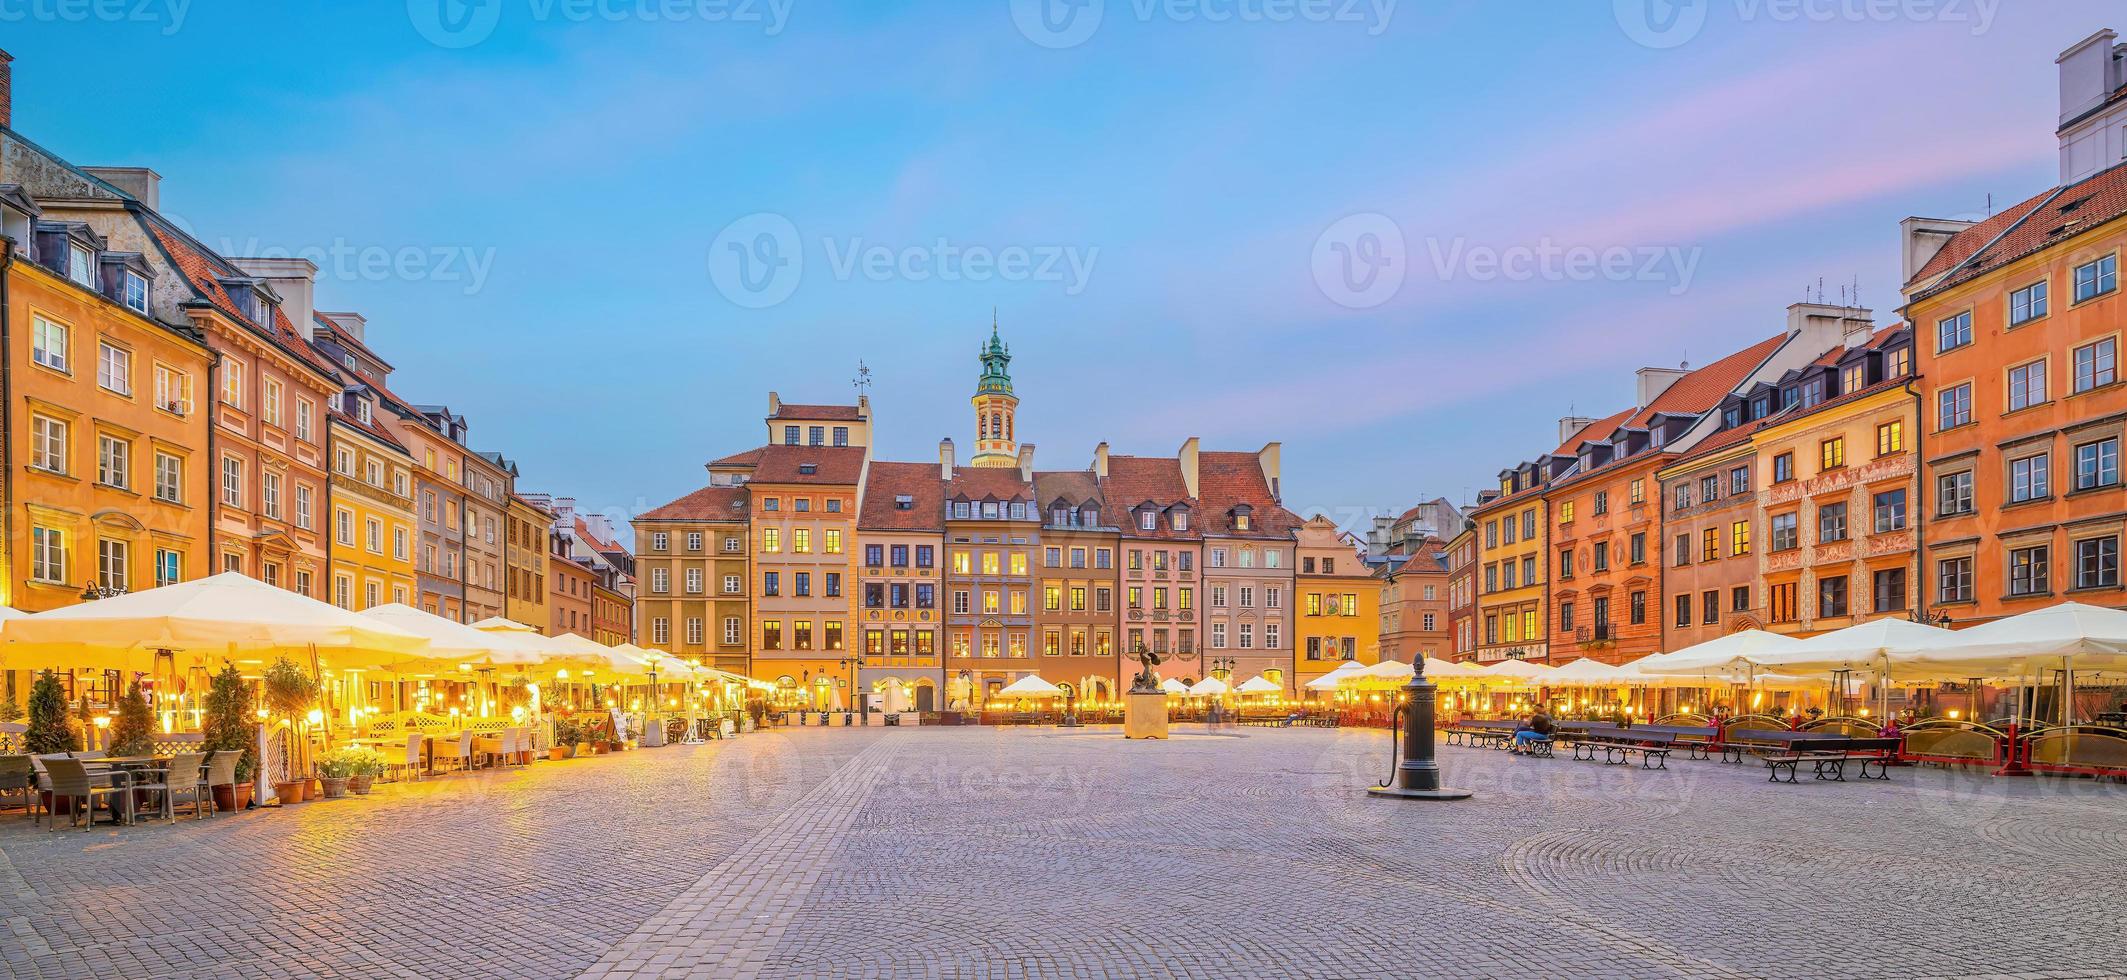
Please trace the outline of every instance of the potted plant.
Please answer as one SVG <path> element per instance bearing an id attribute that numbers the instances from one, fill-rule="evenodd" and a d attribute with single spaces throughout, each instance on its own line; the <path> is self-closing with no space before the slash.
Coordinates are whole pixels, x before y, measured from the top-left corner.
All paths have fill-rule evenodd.
<path id="1" fill-rule="evenodd" d="M 0 701 L 0 724 L 7 724 L 19 722 L 23 716 L 23 710 L 12 689 L 10 688 L 5 699 Z"/>
<path id="2" fill-rule="evenodd" d="M 46 670 L 39 675 L 32 687 L 28 702 L 28 720 L 23 742 L 26 753 L 36 755 L 73 752 L 81 750 L 80 735 L 72 722 L 63 687 L 54 671 Z M 63 811 L 50 811 L 55 800 L 46 792 L 43 802 L 49 812 L 63 812 L 70 801 L 59 801 Z"/>
<path id="3" fill-rule="evenodd" d="M 203 699 L 203 749 L 207 751 L 239 751 L 243 753 L 235 768 L 235 785 L 212 787 L 217 809 L 222 812 L 240 811 L 250 806 L 257 759 L 254 731 L 255 713 L 251 689 L 233 666 L 227 666 L 214 676 Z"/>
<path id="4" fill-rule="evenodd" d="M 154 750 L 153 717 L 147 698 L 141 689 L 139 682 L 135 679 L 117 706 L 117 711 L 109 732 L 110 743 L 106 748 L 113 756 L 140 756 L 152 754 Z"/>
<path id="5" fill-rule="evenodd" d="M 349 790 L 357 795 L 367 795 L 371 790 L 375 779 L 383 775 L 388 768 L 385 758 L 374 749 L 356 749 L 358 757 L 355 771 L 349 781 Z"/>
<path id="6" fill-rule="evenodd" d="M 318 690 L 317 681 L 287 658 L 281 657 L 262 675 L 262 698 L 268 710 L 292 724 L 306 715 L 316 700 Z M 307 747 L 305 739 L 293 739 L 296 751 L 290 761 L 289 779 L 274 783 L 275 796 L 282 803 L 303 802 L 310 788 L 310 779 L 300 774 L 309 769 L 299 758 Z"/>
<path id="7" fill-rule="evenodd" d="M 548 749 L 549 761 L 559 761 L 571 757 L 574 753 L 576 744 L 581 738 L 580 730 L 571 720 L 564 718 L 556 718 L 554 722 L 554 742 Z"/>
<path id="8" fill-rule="evenodd" d="M 322 781 L 323 799 L 338 799 L 345 795 L 353 778 L 366 769 L 368 760 L 360 749 L 341 749 L 322 754 L 316 761 L 316 768 Z"/>

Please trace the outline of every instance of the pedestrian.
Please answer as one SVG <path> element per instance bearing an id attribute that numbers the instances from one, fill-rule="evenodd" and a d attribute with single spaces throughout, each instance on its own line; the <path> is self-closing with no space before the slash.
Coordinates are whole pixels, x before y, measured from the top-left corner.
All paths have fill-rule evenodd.
<path id="1" fill-rule="evenodd" d="M 1551 718 L 1542 708 L 1539 708 L 1515 730 L 1511 751 L 1515 754 L 1529 754 L 1533 745 L 1539 742 L 1548 740 L 1556 729 L 1555 724 Z"/>

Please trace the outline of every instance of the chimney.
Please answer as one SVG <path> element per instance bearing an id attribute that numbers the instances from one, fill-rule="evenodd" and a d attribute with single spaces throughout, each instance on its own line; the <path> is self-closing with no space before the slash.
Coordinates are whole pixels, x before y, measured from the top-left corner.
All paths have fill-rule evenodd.
<path id="1" fill-rule="evenodd" d="M 769 406 L 768 417 L 773 418 L 779 414 L 781 402 L 777 392 L 771 391 L 768 396 L 768 402 Z"/>
<path id="2" fill-rule="evenodd" d="M 1788 331 L 1802 339 L 1798 349 L 1813 356 L 1844 346 L 1850 346 L 1848 336 L 1856 331 L 1873 332 L 1873 313 L 1869 309 L 1827 304 L 1797 303 L 1788 306 Z"/>
<path id="3" fill-rule="evenodd" d="M 1281 442 L 1270 442 L 1258 452 L 1258 459 L 1274 501 L 1281 501 Z"/>
<path id="4" fill-rule="evenodd" d="M 955 445 L 949 437 L 940 440 L 939 447 L 940 479 L 948 481 L 953 480 L 955 465 Z"/>
<path id="5" fill-rule="evenodd" d="M 0 49 L 0 128 L 12 128 L 11 109 L 12 102 L 11 81 L 13 56 Z"/>
<path id="6" fill-rule="evenodd" d="M 281 299 L 283 311 L 300 335 L 308 337 L 313 329 L 314 296 L 317 267 L 310 260 L 296 257 L 276 257 L 272 258 L 232 258 L 230 262 L 246 274 L 266 281 Z"/>
<path id="7" fill-rule="evenodd" d="M 1192 436 L 1185 441 L 1178 451 L 1178 458 L 1187 496 L 1194 498 L 1199 496 L 1199 438 Z"/>
<path id="8" fill-rule="evenodd" d="M 1017 464 L 1022 480 L 1029 481 L 1033 480 L 1034 457 L 1035 445 L 1031 443 L 1022 443 L 1019 447 L 1017 458 Z"/>
<path id="9" fill-rule="evenodd" d="M 147 167 L 82 167 L 85 172 L 120 189 L 152 210 L 159 210 L 159 173 Z"/>
<path id="10" fill-rule="evenodd" d="M 1952 219 L 1934 219 L 1918 217 L 1909 217 L 1900 222 L 1901 241 L 1902 275 L 1909 294 L 1927 284 L 1917 284 L 1913 281 L 1920 272 L 1956 234 L 1974 226 L 1976 222 Z"/>
<path id="11" fill-rule="evenodd" d="M 317 314 L 338 328 L 366 346 L 366 317 L 358 313 L 346 312 L 325 312 Z"/>
<path id="12" fill-rule="evenodd" d="M 2110 101 L 2127 80 L 2127 45 L 2118 45 L 2115 31 L 2101 30 L 2063 51 L 2056 61 L 2058 67 L 2060 116 L 2057 134 L 2059 142 L 2060 184 L 2072 183 L 2117 164 L 2127 155 L 2127 134 L 2121 133 L 2119 123 L 2127 118 L 2127 102 Z"/>
<path id="13" fill-rule="evenodd" d="M 1593 418 L 1569 416 L 1559 419 L 1559 434 L 1558 441 L 1560 445 L 1564 445 L 1571 441 L 1575 435 L 1598 420 Z"/>
<path id="14" fill-rule="evenodd" d="M 1106 479 L 1109 471 L 1109 444 L 1104 441 L 1096 446 L 1094 454 L 1093 467 L 1094 473 L 1097 479 Z"/>
<path id="15" fill-rule="evenodd" d="M 1646 408 L 1657 398 L 1677 381 L 1689 373 L 1688 364 L 1682 364 L 1677 368 L 1643 367 L 1636 372 L 1637 382 L 1637 407 Z"/>

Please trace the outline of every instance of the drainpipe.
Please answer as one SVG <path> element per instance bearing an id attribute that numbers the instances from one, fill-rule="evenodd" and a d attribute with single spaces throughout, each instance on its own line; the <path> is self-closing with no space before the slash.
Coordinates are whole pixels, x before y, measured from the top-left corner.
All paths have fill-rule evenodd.
<path id="1" fill-rule="evenodd" d="M 7 382 L 12 376 L 11 330 L 12 308 L 9 290 L 15 258 L 15 240 L 0 234 L 0 510 L 4 510 L 4 516 L 0 516 L 0 552 L 11 551 L 13 541 L 15 476 L 12 428 L 12 391 L 7 390 Z M 8 564 L 5 585 L 10 603 L 14 600 L 12 589 L 17 575 L 10 559 L 0 559 L 0 563 Z"/>
<path id="2" fill-rule="evenodd" d="M 1917 385 L 1918 376 L 1908 377 L 1903 387 L 1915 405 L 1915 423 L 1913 435 L 1915 473 L 1913 483 L 1913 499 L 1909 505 L 1909 513 L 1915 534 L 1914 607 L 1921 623 L 1929 623 L 1926 579 L 1925 515 L 1926 511 L 1924 484 L 1924 451 L 1925 411 Z"/>
<path id="3" fill-rule="evenodd" d="M 214 413 L 219 397 L 218 379 L 224 358 L 223 353 L 209 344 L 213 356 L 208 365 L 204 388 L 199 394 L 195 409 L 200 412 L 206 432 L 205 447 L 205 466 L 208 521 L 206 571 L 211 577 L 220 565 L 218 546 L 221 497 L 217 485 L 220 473 Z M 324 582 L 329 585 L 329 559 Z M 292 567 L 289 571 L 292 586 L 294 571 Z"/>

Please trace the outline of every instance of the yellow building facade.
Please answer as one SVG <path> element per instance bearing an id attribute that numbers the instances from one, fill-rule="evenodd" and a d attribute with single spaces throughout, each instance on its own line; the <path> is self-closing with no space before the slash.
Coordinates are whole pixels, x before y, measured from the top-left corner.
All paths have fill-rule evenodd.
<path id="1" fill-rule="evenodd" d="M 1473 514 L 1478 555 L 1476 573 L 1476 659 L 1481 662 L 1515 659 L 1544 660 L 1547 655 L 1547 588 L 1549 569 L 1547 542 L 1547 506 L 1542 494 L 1543 483 L 1537 464 L 1527 464 L 1502 474 L 1500 496 L 1480 506 Z"/>
<path id="2" fill-rule="evenodd" d="M 1353 549 L 1341 539 L 1333 520 L 1317 515 L 1297 530 L 1295 669 L 1297 690 L 1304 692 L 1306 683 L 1348 661 L 1371 665 L 1379 660 L 1381 582 Z"/>
<path id="3" fill-rule="evenodd" d="M 549 577 L 551 513 L 514 492 L 509 498 L 505 514 L 505 618 L 545 631 L 550 627 L 547 590 Z"/>
<path id="4" fill-rule="evenodd" d="M 352 391 L 342 398 L 347 411 L 335 407 L 329 418 L 330 462 L 330 601 L 346 609 L 362 610 L 389 603 L 414 604 L 417 592 L 414 553 L 417 531 L 412 482 L 413 459 L 376 419 L 373 395 Z"/>

